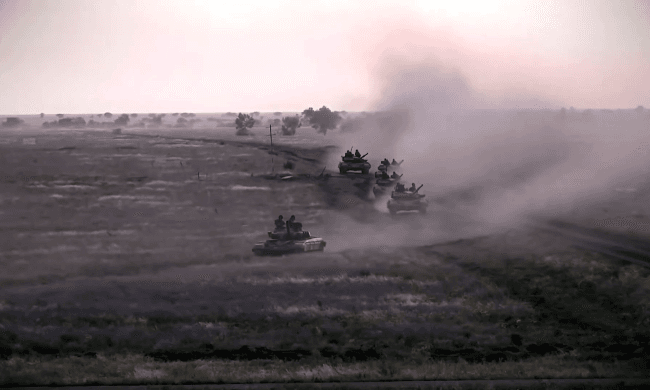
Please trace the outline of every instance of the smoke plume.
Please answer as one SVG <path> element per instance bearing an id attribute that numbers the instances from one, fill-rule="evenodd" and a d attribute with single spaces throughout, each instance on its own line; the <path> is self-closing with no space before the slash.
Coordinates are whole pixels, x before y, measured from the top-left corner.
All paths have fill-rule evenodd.
<path id="1" fill-rule="evenodd" d="M 644 137 L 643 124 L 629 120 L 615 120 L 603 114 L 594 120 L 571 123 L 557 123 L 557 103 L 543 97 L 525 93 L 526 86 L 522 86 L 514 96 L 492 97 L 474 89 L 460 66 L 447 66 L 433 54 L 412 56 L 392 53 L 382 56 L 373 69 L 378 93 L 374 113 L 360 115 L 344 123 L 337 139 L 343 150 L 353 147 L 369 157 L 373 173 L 383 158 L 406 160 L 397 170 L 406 184 L 424 184 L 422 191 L 429 201 L 429 213 L 412 222 L 403 219 L 380 227 L 352 222 L 341 224 L 341 239 L 354 236 L 354 241 L 339 245 L 364 246 L 364 237 L 371 237 L 368 242 L 388 242 L 392 244 L 414 244 L 468 236 L 516 226 L 533 214 L 554 217 L 566 213 L 574 208 L 612 196 L 613 188 L 646 169 L 650 158 L 637 150 Z M 376 207 L 384 212 L 387 198 L 376 200 Z M 335 153 L 327 164 L 334 167 L 341 159 Z M 614 136 L 619 130 L 625 134 L 625 140 Z"/>

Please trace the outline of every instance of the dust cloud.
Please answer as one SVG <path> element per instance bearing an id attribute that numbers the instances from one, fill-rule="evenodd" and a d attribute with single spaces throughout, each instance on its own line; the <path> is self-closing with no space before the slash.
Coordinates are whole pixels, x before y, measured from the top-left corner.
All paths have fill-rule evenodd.
<path id="1" fill-rule="evenodd" d="M 376 66 L 375 79 L 380 91 L 374 111 L 350 120 L 337 135 L 337 143 L 344 151 L 352 146 L 368 156 L 373 174 L 383 158 L 405 160 L 397 170 L 406 186 L 424 184 L 422 190 L 429 202 L 428 215 L 388 220 L 381 223 L 363 224 L 341 214 L 336 216 L 340 234 L 336 238 L 341 248 L 386 245 L 422 244 L 496 232 L 517 227 L 531 216 L 561 217 L 577 206 L 584 206 L 615 195 L 614 188 L 642 176 L 650 164 L 650 156 L 645 152 L 650 121 L 636 117 L 630 109 L 629 116 L 614 116 L 602 110 L 588 120 L 576 113 L 571 119 L 560 117 L 557 103 L 542 96 L 518 94 L 519 103 L 511 98 L 493 98 L 474 89 L 459 67 L 449 67 L 437 60 L 435 55 L 421 56 L 415 60 L 405 55 L 385 55 Z M 385 196 L 374 203 L 377 210 L 387 213 Z M 330 156 L 328 166 L 336 166 L 340 160 L 340 153 Z"/>

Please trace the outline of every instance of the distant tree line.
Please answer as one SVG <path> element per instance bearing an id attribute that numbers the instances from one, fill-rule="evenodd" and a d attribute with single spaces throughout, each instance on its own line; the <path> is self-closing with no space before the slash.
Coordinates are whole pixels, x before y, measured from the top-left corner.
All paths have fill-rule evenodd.
<path id="1" fill-rule="evenodd" d="M 324 106 L 319 109 L 315 110 L 311 107 L 305 110 L 299 115 L 282 117 L 282 119 L 277 118 L 269 119 L 266 123 L 269 125 L 281 126 L 281 135 L 295 135 L 298 128 L 302 127 L 303 120 L 318 132 L 325 135 L 327 131 L 336 129 L 343 119 L 341 112 L 333 111 Z M 260 112 L 254 112 L 250 114 L 246 114 L 242 113 L 236 114 L 229 112 L 222 115 L 222 117 L 229 117 L 236 116 L 235 121 L 236 135 L 251 135 L 250 129 L 256 125 L 261 124 L 264 117 L 260 116 Z M 273 116 L 281 116 L 283 112 L 275 112 Z M 215 118 L 208 118 L 208 121 L 219 121 Z"/>

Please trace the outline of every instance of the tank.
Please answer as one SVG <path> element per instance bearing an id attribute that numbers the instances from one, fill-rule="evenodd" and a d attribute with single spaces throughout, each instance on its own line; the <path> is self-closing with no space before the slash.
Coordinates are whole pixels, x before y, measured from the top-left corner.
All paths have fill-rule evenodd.
<path id="1" fill-rule="evenodd" d="M 423 185 L 421 185 L 416 191 L 394 192 L 396 191 L 391 192 L 391 198 L 388 200 L 387 205 L 389 212 L 394 215 L 401 211 L 417 211 L 423 214 L 427 213 L 428 201 L 424 199 L 425 195 L 417 193 Z"/>
<path id="2" fill-rule="evenodd" d="M 268 232 L 269 239 L 263 242 L 256 243 L 252 249 L 253 253 L 259 256 L 270 255 L 268 256 L 317 251 L 323 251 L 326 243 L 322 238 L 314 237 L 307 231 L 292 232 L 290 233 L 284 230 L 279 231 L 277 230 L 273 232 Z"/>
<path id="3" fill-rule="evenodd" d="M 339 164 L 338 167 L 341 174 L 344 174 L 349 171 L 360 171 L 364 174 L 368 174 L 371 167 L 371 164 L 367 162 L 364 158 L 368 153 L 367 153 L 360 157 L 349 157 L 341 156 L 342 160 Z"/>
<path id="4" fill-rule="evenodd" d="M 399 177 L 386 179 L 379 178 L 376 180 L 376 184 L 373 187 L 373 192 L 375 196 L 379 196 L 387 192 L 388 188 L 389 188 L 399 181 L 402 175 L 399 175 Z"/>

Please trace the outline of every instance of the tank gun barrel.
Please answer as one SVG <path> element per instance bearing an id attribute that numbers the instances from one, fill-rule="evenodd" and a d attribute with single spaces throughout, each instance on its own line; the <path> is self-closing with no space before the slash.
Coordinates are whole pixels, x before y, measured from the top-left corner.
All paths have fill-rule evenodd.
<path id="1" fill-rule="evenodd" d="M 421 185 L 413 192 L 416 193 L 422 188 L 424 184 Z"/>
<path id="2" fill-rule="evenodd" d="M 367 153 L 362 156 L 360 157 L 362 158 L 369 154 L 370 153 Z"/>

